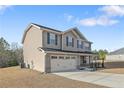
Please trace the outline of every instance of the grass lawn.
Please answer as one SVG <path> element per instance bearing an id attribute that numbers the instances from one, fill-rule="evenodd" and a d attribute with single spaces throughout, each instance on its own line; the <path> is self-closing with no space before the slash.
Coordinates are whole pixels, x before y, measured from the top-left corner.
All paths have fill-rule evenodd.
<path id="1" fill-rule="evenodd" d="M 105 67 L 106 68 L 102 69 L 97 70 L 103 72 L 111 73 L 124 74 L 124 62 L 105 62 Z"/>
<path id="2" fill-rule="evenodd" d="M 42 74 L 39 72 L 27 69 L 21 69 L 18 67 L 10 67 L 8 68 L 0 68 L 0 87 L 6 87 L 13 88 L 13 87 L 17 88 L 21 87 L 22 88 L 36 88 L 34 87 L 39 88 L 74 88 L 72 87 L 77 88 L 95 88 L 104 87 L 102 86 L 96 85 L 84 82 L 77 81 L 73 80 L 58 76 L 51 74 Z"/>

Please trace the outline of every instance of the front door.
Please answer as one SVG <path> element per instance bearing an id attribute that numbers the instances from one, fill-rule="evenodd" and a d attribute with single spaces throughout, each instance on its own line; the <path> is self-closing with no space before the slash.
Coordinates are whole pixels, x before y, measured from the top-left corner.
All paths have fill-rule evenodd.
<path id="1" fill-rule="evenodd" d="M 86 56 L 80 56 L 80 66 L 86 66 L 86 62 L 87 64 L 86 60 Z"/>

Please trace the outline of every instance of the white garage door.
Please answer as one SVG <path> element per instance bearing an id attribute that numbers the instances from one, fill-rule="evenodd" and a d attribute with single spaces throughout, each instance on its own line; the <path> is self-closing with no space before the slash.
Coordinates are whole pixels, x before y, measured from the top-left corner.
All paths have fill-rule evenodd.
<path id="1" fill-rule="evenodd" d="M 51 58 L 51 72 L 63 71 L 74 70 L 77 68 L 77 64 L 76 59 L 77 59 L 76 56 L 71 56 L 57 55 L 52 55 Z"/>

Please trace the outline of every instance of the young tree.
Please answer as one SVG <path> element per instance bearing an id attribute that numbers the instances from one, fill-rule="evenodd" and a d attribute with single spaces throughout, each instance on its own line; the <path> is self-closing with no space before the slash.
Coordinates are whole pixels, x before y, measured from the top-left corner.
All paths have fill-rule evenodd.
<path id="1" fill-rule="evenodd" d="M 98 55 L 99 55 L 99 59 L 103 60 L 102 61 L 102 67 L 104 67 L 104 61 L 106 57 L 107 52 L 108 54 L 107 50 L 99 50 Z"/>

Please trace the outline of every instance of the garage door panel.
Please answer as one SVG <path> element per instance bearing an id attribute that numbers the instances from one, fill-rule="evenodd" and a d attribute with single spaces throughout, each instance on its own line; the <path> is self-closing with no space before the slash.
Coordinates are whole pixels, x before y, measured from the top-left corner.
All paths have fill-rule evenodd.
<path id="1" fill-rule="evenodd" d="M 57 59 L 52 59 L 51 57 L 51 72 L 62 71 L 73 70 L 77 68 L 76 57 L 75 55 L 75 59 L 66 59 L 65 60 L 66 56 L 64 56 L 64 59 L 59 59 L 59 56 L 62 56 L 60 54 L 58 57 L 58 55 L 51 55 L 53 56 L 57 56 L 57 58 Z M 70 58 L 71 58 L 71 57 L 70 56 Z"/>

